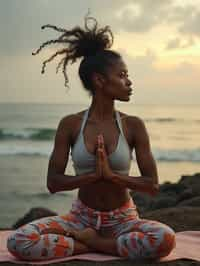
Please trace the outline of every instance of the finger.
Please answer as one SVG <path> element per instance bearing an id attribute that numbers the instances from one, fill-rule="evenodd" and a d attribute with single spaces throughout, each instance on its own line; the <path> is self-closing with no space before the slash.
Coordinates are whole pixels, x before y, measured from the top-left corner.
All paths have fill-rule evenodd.
<path id="1" fill-rule="evenodd" d="M 100 161 L 101 157 L 101 148 L 97 148 L 97 160 Z"/>
<path id="2" fill-rule="evenodd" d="M 100 138 L 102 143 L 104 143 L 104 139 L 103 134 L 100 134 Z"/>
<path id="3" fill-rule="evenodd" d="M 98 135 L 97 138 L 97 147 L 100 148 L 101 146 L 101 142 L 100 135 Z"/>
<path id="4" fill-rule="evenodd" d="M 99 140 L 100 146 L 99 144 L 100 148 L 104 149 L 104 139 L 102 134 L 100 134 L 99 136 Z"/>
<path id="5" fill-rule="evenodd" d="M 98 148 L 98 152 L 99 162 L 101 165 L 102 163 L 105 158 L 105 154 L 104 149 L 100 148 Z"/>
<path id="6" fill-rule="evenodd" d="M 99 158 L 100 157 L 101 159 L 101 154 L 103 153 L 103 149 L 102 148 L 98 148 L 97 150 Z"/>
<path id="7" fill-rule="evenodd" d="M 103 146 L 103 137 L 101 133 L 99 137 L 100 141 L 101 147 Z"/>
<path id="8" fill-rule="evenodd" d="M 100 155 L 99 153 L 99 149 L 101 149 L 101 146 L 99 136 L 98 138 L 98 144 L 96 150 L 96 155 L 98 160 Z"/>
<path id="9" fill-rule="evenodd" d="M 97 148 L 96 157 L 97 157 L 96 160 L 96 168 L 97 174 L 98 176 L 102 176 L 102 162 L 101 149 L 99 148 Z"/>

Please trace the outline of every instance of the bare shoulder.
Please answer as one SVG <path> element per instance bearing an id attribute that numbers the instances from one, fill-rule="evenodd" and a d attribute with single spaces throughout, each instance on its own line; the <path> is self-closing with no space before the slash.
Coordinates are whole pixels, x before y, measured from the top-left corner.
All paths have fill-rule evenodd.
<path id="1" fill-rule="evenodd" d="M 145 126 L 144 122 L 141 118 L 137 116 L 133 116 L 125 113 L 119 112 L 120 114 L 121 120 L 125 122 L 123 123 L 126 123 L 126 126 L 132 129 L 133 127 L 136 131 L 137 128 L 137 130 L 141 130 L 145 128 Z"/>
<path id="2" fill-rule="evenodd" d="M 67 115 L 60 119 L 59 123 L 58 124 L 57 130 L 57 134 L 62 134 L 67 135 L 73 138 L 74 131 L 75 132 L 76 132 L 78 127 L 80 127 L 80 122 L 82 119 L 84 112 L 85 111 L 83 111 L 76 113 Z"/>
<path id="3" fill-rule="evenodd" d="M 121 120 L 126 133 L 127 138 L 132 147 L 135 147 L 137 144 L 138 143 L 144 142 L 145 138 L 146 140 L 148 139 L 148 135 L 144 122 L 140 117 L 136 116 L 134 116 L 120 112 L 119 111 L 121 119 Z"/>
<path id="4" fill-rule="evenodd" d="M 67 115 L 62 118 L 61 119 L 59 123 L 62 127 L 66 128 L 65 127 L 73 126 L 78 122 L 79 122 L 80 119 L 82 119 L 84 112 L 85 111 L 83 111 L 76 113 Z"/>

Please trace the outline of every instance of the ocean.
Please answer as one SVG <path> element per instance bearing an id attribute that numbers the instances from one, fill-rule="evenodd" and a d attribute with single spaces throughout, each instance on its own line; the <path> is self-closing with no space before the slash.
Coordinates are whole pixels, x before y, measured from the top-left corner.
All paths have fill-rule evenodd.
<path id="1" fill-rule="evenodd" d="M 18 218 L 22 216 L 33 207 L 45 207 L 57 212 L 59 214 L 65 214 L 69 209 L 72 202 L 76 197 L 77 190 L 65 192 L 61 192 L 51 195 L 46 188 L 46 177 L 49 157 L 53 148 L 55 132 L 59 122 L 62 117 L 71 113 L 75 113 L 88 108 L 88 105 L 72 104 L 48 104 L 18 103 L 0 103 L 0 227 L 8 227 L 15 223 Z M 187 105 L 183 106 L 177 105 L 137 105 L 126 103 L 117 103 L 116 108 L 123 112 L 141 117 L 144 121 L 149 134 L 153 154 L 156 159 L 160 184 L 167 181 L 176 182 L 180 179 L 181 175 L 188 175 L 200 172 L 200 144 L 199 140 L 200 132 L 200 107 L 196 105 Z M 135 159 L 132 162 L 130 175 L 139 175 L 139 171 Z M 71 158 L 69 158 L 69 162 L 66 169 L 66 173 L 74 174 Z"/>

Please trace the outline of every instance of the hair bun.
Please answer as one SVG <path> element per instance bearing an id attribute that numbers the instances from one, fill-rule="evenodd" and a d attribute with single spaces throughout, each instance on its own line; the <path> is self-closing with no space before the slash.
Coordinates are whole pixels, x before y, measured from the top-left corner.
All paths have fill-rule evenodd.
<path id="1" fill-rule="evenodd" d="M 97 28 L 97 21 L 95 18 L 91 17 L 86 17 L 85 20 L 85 29 L 84 33 L 80 37 L 77 43 L 76 49 L 76 53 L 77 57 L 81 57 L 81 56 L 85 57 L 92 56 L 103 50 L 108 49 L 112 46 L 113 42 L 113 35 L 111 31 L 109 26 L 105 26 L 104 28 L 98 29 Z M 91 21 L 95 23 L 90 28 L 89 23 Z"/>
<path id="2" fill-rule="evenodd" d="M 68 78 L 66 72 L 66 68 L 70 60 L 72 65 L 78 58 L 85 57 L 83 58 L 93 56 L 100 52 L 110 48 L 113 43 L 113 35 L 111 30 L 109 26 L 104 26 L 106 27 L 97 29 L 98 24 L 96 19 L 87 15 L 86 14 L 85 21 L 85 30 L 77 26 L 70 30 L 65 29 L 49 24 L 42 26 L 42 29 L 50 28 L 56 31 L 62 33 L 58 39 L 54 39 L 44 42 L 36 51 L 31 54 L 36 56 L 42 49 L 48 45 L 55 44 L 62 44 L 66 47 L 57 51 L 47 59 L 43 62 L 42 69 L 41 73 L 44 73 L 47 63 L 51 62 L 56 56 L 65 55 L 59 62 L 56 69 L 56 74 L 62 65 L 62 71 L 64 75 L 65 79 L 65 86 L 67 86 Z M 92 22 L 92 25 L 89 25 L 89 22 Z"/>

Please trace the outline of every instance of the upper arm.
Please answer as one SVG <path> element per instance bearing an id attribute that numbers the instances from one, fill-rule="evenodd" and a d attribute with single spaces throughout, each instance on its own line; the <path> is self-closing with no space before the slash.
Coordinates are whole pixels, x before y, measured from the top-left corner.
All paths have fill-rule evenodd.
<path id="1" fill-rule="evenodd" d="M 133 139 L 135 150 L 136 158 L 139 169 L 141 173 L 141 175 L 145 176 L 150 177 L 153 179 L 153 184 L 158 184 L 158 177 L 156 163 L 153 156 L 151 149 L 150 143 L 149 136 L 143 121 L 139 118 L 135 117 L 134 118 L 132 122 L 132 126 L 134 134 L 134 141 Z"/>
<path id="2" fill-rule="evenodd" d="M 48 169 L 47 180 L 47 184 L 50 184 L 54 175 L 57 174 L 64 174 L 66 166 L 68 162 L 69 152 L 70 152 L 71 138 L 71 132 L 70 117 L 66 117 L 62 119 L 61 120 L 57 128 L 54 143 L 54 147 L 49 160 Z"/>

